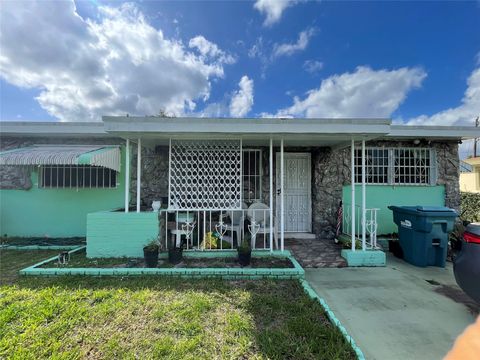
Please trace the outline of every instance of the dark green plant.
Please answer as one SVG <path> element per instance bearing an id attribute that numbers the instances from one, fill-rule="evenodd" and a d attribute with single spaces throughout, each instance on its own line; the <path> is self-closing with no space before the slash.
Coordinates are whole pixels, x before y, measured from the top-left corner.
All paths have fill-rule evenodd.
<path id="1" fill-rule="evenodd" d="M 347 240 L 342 243 L 343 247 L 343 248 L 347 249 L 351 249 L 352 248 L 352 244 L 351 240 Z M 356 240 L 355 243 L 355 249 L 362 249 L 362 244 L 360 240 Z"/>
<path id="2" fill-rule="evenodd" d="M 246 233 L 242 241 L 238 247 L 238 251 L 245 253 L 250 252 L 251 250 L 251 235 L 248 233 Z"/>
<path id="3" fill-rule="evenodd" d="M 144 249 L 148 251 L 158 251 L 159 249 L 159 244 L 157 238 L 154 238 L 150 240 L 148 244 L 144 246 Z"/>
<path id="4" fill-rule="evenodd" d="M 460 220 L 467 222 L 480 222 L 480 193 L 475 193 L 461 192 L 461 207 Z"/>

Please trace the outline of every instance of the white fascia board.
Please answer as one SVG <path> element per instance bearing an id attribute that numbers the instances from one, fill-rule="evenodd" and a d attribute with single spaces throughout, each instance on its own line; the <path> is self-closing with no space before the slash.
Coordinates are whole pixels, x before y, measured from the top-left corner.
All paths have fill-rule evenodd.
<path id="1" fill-rule="evenodd" d="M 389 138 L 400 138 L 419 139 L 423 138 L 436 139 L 468 140 L 476 137 L 480 137 L 480 129 L 472 126 L 421 126 L 399 125 L 392 125 L 391 130 L 387 136 Z"/>
<path id="2" fill-rule="evenodd" d="M 290 119 L 268 118 L 255 119 L 235 118 L 169 118 L 147 117 L 103 117 L 106 131 L 112 133 L 132 133 L 185 134 L 279 134 L 351 134 L 366 135 L 371 134 L 384 135 L 390 133 L 390 119 L 384 119 Z"/>
<path id="3" fill-rule="evenodd" d="M 88 136 L 99 137 L 112 137 L 112 135 L 105 132 L 103 122 L 18 122 L 2 121 L 0 124 L 0 136 L 29 136 L 33 137 L 37 136 L 68 137 Z"/>

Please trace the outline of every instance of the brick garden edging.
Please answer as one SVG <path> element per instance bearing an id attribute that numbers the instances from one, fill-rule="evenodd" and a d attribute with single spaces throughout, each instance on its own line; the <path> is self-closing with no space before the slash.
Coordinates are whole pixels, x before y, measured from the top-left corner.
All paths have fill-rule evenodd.
<path id="1" fill-rule="evenodd" d="M 212 277 L 226 279 L 261 279 L 265 278 L 282 279 L 303 279 L 305 273 L 303 269 L 289 251 L 275 251 L 271 252 L 267 251 L 253 251 L 251 256 L 258 257 L 274 257 L 285 258 L 291 261 L 293 268 L 41 268 L 39 267 L 58 258 L 56 256 L 42 261 L 24 269 L 20 270 L 20 275 L 45 276 L 72 275 L 107 276 L 123 276 L 130 275 L 134 276 L 147 275 L 175 276 L 185 278 L 197 278 Z M 185 251 L 184 257 L 200 258 L 225 257 L 237 257 L 236 251 L 205 251 L 191 252 Z M 69 251 L 70 254 L 83 250 L 84 246 Z M 165 257 L 169 255 L 162 253 L 160 257 Z"/>

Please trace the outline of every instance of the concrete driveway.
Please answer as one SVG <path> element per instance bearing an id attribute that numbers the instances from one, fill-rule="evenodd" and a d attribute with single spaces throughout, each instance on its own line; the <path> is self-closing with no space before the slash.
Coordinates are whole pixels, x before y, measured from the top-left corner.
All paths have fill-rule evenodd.
<path id="1" fill-rule="evenodd" d="M 338 318 L 363 351 L 367 359 L 441 359 L 451 347 L 455 339 L 468 325 L 474 321 L 478 307 L 456 287 L 450 262 L 445 269 L 433 267 L 423 268 L 415 267 L 389 255 L 386 268 L 338 268 L 306 269 L 306 278 L 319 296 L 325 299 Z"/>

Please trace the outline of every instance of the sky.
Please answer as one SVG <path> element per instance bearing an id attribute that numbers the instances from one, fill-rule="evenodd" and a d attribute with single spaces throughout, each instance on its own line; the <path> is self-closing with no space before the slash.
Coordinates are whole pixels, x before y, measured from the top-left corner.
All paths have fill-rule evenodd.
<path id="1" fill-rule="evenodd" d="M 423 125 L 471 125 L 480 112 L 480 1 L 464 2 L 395 2 L 271 0 L 241 1 L 149 1 L 129 2 L 93 0 L 87 1 L 3 1 L 0 5 L 0 120 L 45 121 L 100 121 L 102 115 L 156 115 L 163 113 L 176 116 L 231 117 L 391 118 L 396 123 Z"/>

